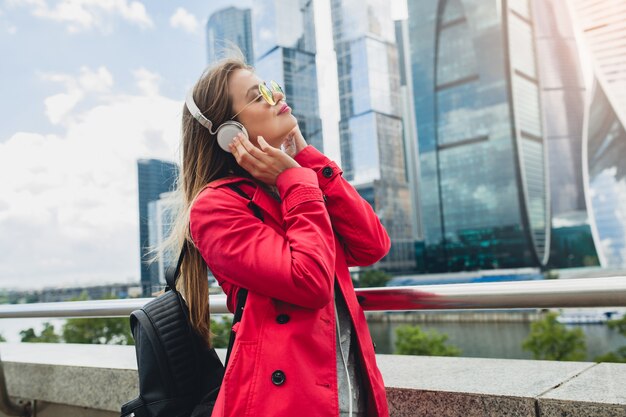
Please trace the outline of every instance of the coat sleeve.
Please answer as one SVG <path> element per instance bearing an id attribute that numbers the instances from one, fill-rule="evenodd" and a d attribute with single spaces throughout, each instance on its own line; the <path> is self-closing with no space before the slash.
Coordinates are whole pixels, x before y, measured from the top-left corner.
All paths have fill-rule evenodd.
<path id="1" fill-rule="evenodd" d="M 250 291 L 307 308 L 321 308 L 331 301 L 334 276 L 335 248 L 332 226 L 323 201 L 316 174 L 311 169 L 298 167 L 285 170 L 277 179 L 277 186 L 282 199 L 281 208 L 283 216 L 283 235 L 256 217 L 247 205 L 248 201 L 225 187 L 209 188 L 197 198 L 190 211 L 190 227 L 193 240 L 209 267 L 214 273 L 238 287 L 246 288 Z"/>
<path id="2" fill-rule="evenodd" d="M 340 167 L 312 146 L 310 145 L 297 154 L 295 159 L 302 166 L 310 168 L 316 172 L 320 188 L 323 193 L 329 215 L 334 229 L 337 234 L 345 252 L 348 266 L 366 266 L 375 263 L 388 253 L 390 246 L 389 236 L 369 203 L 360 196 L 353 186 L 344 179 Z"/>

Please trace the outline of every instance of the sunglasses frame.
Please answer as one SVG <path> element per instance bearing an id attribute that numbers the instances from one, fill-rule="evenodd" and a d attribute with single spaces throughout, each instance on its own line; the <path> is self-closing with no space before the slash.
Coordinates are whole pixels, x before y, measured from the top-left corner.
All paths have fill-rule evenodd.
<path id="1" fill-rule="evenodd" d="M 273 93 L 281 93 L 285 98 L 285 94 L 281 86 L 275 81 L 271 79 L 270 83 L 271 89 L 267 86 L 265 82 L 261 82 L 258 86 L 259 94 L 252 100 L 244 106 L 241 110 L 231 117 L 231 121 L 240 114 L 250 105 L 256 101 L 259 97 L 263 97 L 266 102 L 272 106 L 276 105 L 277 101 L 274 100 Z"/>

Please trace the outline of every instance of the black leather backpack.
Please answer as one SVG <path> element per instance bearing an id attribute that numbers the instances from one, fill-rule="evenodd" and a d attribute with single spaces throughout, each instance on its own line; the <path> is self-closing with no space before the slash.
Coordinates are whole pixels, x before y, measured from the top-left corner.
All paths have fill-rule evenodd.
<path id="1" fill-rule="evenodd" d="M 140 395 L 121 406 L 121 417 L 210 417 L 222 382 L 225 367 L 221 362 L 214 349 L 208 347 L 202 338 L 196 333 L 191 324 L 187 306 L 182 296 L 176 289 L 176 281 L 180 274 L 181 265 L 187 249 L 186 243 L 181 251 L 175 271 L 168 271 L 166 278 L 167 283 L 166 292 L 146 304 L 140 309 L 132 312 L 130 316 L 130 324 L 135 343 L 138 371 Z M 237 307 L 232 324 L 240 322 L 248 290 L 240 289 L 237 296 Z M 259 209 L 251 200 L 249 204 L 256 216 L 263 220 Z M 226 359 L 226 364 L 233 345 L 235 334 L 231 333 Z M 229 185 L 232 189 L 249 200 L 251 198 L 235 185 Z"/>

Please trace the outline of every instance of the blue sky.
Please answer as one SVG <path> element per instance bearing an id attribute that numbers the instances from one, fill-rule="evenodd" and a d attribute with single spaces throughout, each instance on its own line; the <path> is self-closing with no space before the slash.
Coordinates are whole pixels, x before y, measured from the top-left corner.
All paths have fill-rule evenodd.
<path id="1" fill-rule="evenodd" d="M 232 4 L 233 0 L 165 2 L 146 2 L 131 0 L 0 0 L 0 111 L 2 115 L 0 126 L 0 289 L 76 286 L 139 281 L 138 207 L 136 161 L 140 158 L 156 158 L 177 161 L 181 111 L 185 94 L 198 78 L 206 66 L 205 22 L 212 12 Z M 330 25 L 330 0 L 315 0 L 316 38 L 320 100 L 326 154 L 339 162 L 337 85 Z M 236 1 L 237 7 L 247 7 L 251 1 Z M 399 5 L 403 0 L 393 0 L 392 4 Z"/>
<path id="2" fill-rule="evenodd" d="M 176 160 L 180 117 L 184 95 L 200 75 L 206 64 L 204 25 L 209 14 L 225 4 L 213 1 L 156 2 L 146 3 L 129 0 L 6 0 L 0 3 L 0 80 L 2 122 L 0 128 L 0 288 L 34 288 L 118 282 L 137 282 L 139 278 L 136 159 L 147 157 Z"/>
<path id="3" fill-rule="evenodd" d="M 154 2 L 143 6 L 144 12 L 136 12 L 134 17 L 125 16 L 120 9 L 133 5 L 131 1 L 79 1 L 74 3 L 83 4 L 83 10 L 94 16 L 91 22 L 82 24 L 79 16 L 71 20 L 41 16 L 38 4 L 46 4 L 49 12 L 63 3 L 10 0 L 0 5 L 0 48 L 3 63 L 0 67 L 1 89 L 3 95 L 0 106 L 4 121 L 0 126 L 0 141 L 4 141 L 16 131 L 51 129 L 58 131 L 58 126 L 51 125 L 45 116 L 44 99 L 59 91 L 59 85 L 41 78 L 41 74 L 54 73 L 76 74 L 81 67 L 96 68 L 104 65 L 116 80 L 114 90 L 132 93 L 135 82 L 131 70 L 142 67 L 161 75 L 160 91 L 166 96 L 177 97 L 196 79 L 206 62 L 203 24 L 210 13 L 220 7 L 219 1 Z M 198 25 L 196 32 L 190 33 L 182 26 L 172 27 L 170 20 L 180 7 L 195 17 Z M 98 3 L 119 4 L 118 9 L 107 10 L 101 7 L 93 7 Z"/>

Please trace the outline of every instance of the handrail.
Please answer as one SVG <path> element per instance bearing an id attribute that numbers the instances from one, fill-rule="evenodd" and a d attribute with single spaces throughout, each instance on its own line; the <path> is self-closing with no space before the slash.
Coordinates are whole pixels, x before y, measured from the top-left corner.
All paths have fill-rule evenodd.
<path id="1" fill-rule="evenodd" d="M 419 310 L 502 309 L 588 307 L 626 307 L 626 277 L 611 277 L 607 278 L 596 278 L 520 281 L 501 282 L 370 288 L 356 289 L 357 297 L 363 309 L 368 311 Z M 153 298 L 82 301 L 9 305 L 0 305 L 0 318 L 109 317 L 127 316 L 132 311 L 140 308 Z M 210 309 L 212 314 L 221 314 L 228 313 L 225 295 L 211 295 L 210 300 Z"/>
<path id="2" fill-rule="evenodd" d="M 500 309 L 575 307 L 626 307 L 626 277 L 574 279 L 496 282 L 487 283 L 451 284 L 416 286 L 371 288 L 356 289 L 357 298 L 364 310 L 374 311 Z M 140 308 L 153 298 L 82 301 L 9 305 L 0 305 L 0 318 L 30 318 L 109 317 L 128 316 L 132 311 Z M 8 396 L 2 362 L 0 357 L 0 411 L 11 416 L 30 416 L 33 403 L 29 402 L 21 405 L 13 403 Z M 210 295 L 210 313 L 228 313 L 225 295 Z"/>

